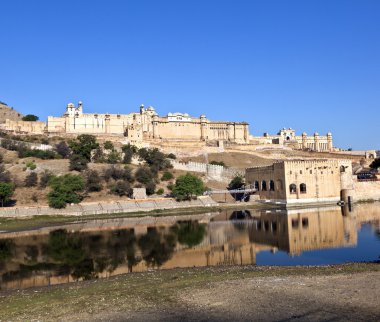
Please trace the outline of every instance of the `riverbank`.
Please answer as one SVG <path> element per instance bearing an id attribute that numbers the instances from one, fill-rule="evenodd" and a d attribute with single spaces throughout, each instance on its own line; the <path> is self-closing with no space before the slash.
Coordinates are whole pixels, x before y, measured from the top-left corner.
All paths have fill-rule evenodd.
<path id="1" fill-rule="evenodd" d="M 245 266 L 217 268 L 167 270 L 144 273 L 137 273 L 117 276 L 112 278 L 18 291 L 11 291 L 0 293 L 0 321 L 55 321 L 59 320 L 72 321 L 120 321 L 125 320 L 154 321 L 192 321 L 206 320 L 210 321 L 255 320 L 294 320 L 375 321 L 380 319 L 380 310 L 378 303 L 380 292 L 380 264 L 366 264 L 362 263 L 331 266 L 296 267 Z"/>

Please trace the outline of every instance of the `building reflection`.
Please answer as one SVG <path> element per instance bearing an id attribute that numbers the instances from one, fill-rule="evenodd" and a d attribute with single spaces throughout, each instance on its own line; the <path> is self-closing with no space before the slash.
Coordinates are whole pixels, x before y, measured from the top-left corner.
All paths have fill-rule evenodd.
<path id="1" fill-rule="evenodd" d="M 78 280 L 107 277 L 132 272 L 141 272 L 153 269 L 159 269 L 256 264 L 256 254 L 262 251 L 283 251 L 295 256 L 307 251 L 356 245 L 358 226 L 365 222 L 372 221 L 379 229 L 380 215 L 375 206 L 371 211 L 367 206 L 361 206 L 344 215 L 339 207 L 316 209 L 260 212 L 256 211 L 226 211 L 221 213 L 182 217 L 174 217 L 103 220 L 46 228 L 30 231 L 0 234 L 0 277 L 1 289 L 23 288 L 74 282 Z"/>

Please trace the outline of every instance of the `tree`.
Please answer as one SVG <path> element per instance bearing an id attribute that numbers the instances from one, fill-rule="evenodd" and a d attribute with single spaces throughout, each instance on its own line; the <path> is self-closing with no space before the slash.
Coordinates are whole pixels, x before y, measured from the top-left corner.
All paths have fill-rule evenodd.
<path id="1" fill-rule="evenodd" d="M 69 145 L 74 154 L 79 155 L 86 159 L 89 163 L 91 160 L 91 154 L 92 150 L 96 149 L 100 146 L 99 145 L 96 141 L 96 137 L 92 135 L 84 134 L 78 136 L 76 140 L 69 141 Z"/>
<path id="2" fill-rule="evenodd" d="M 39 117 L 35 115 L 31 114 L 28 114 L 22 118 L 22 121 L 30 121 L 34 122 L 39 120 Z"/>
<path id="3" fill-rule="evenodd" d="M 0 182 L 0 200 L 2 207 L 8 202 L 9 202 L 11 197 L 12 197 L 14 190 L 14 186 L 12 183 Z"/>
<path id="4" fill-rule="evenodd" d="M 25 186 L 28 187 L 32 187 L 37 186 L 38 180 L 38 178 L 37 173 L 33 172 L 32 172 L 26 176 L 25 181 Z"/>
<path id="5" fill-rule="evenodd" d="M 176 159 L 176 155 L 172 153 L 169 153 L 167 156 L 167 158 L 175 160 Z"/>
<path id="6" fill-rule="evenodd" d="M 103 145 L 104 147 L 104 149 L 109 150 L 114 150 L 114 146 L 112 142 L 110 141 L 105 141 Z"/>
<path id="7" fill-rule="evenodd" d="M 245 180 L 244 180 L 243 176 L 239 175 L 236 175 L 230 182 L 227 188 L 229 190 L 233 190 L 242 188 L 245 184 Z"/>
<path id="8" fill-rule="evenodd" d="M 70 171 L 78 171 L 80 172 L 86 169 L 87 169 L 87 165 L 89 161 L 83 155 L 77 154 L 72 154 L 70 157 L 70 163 L 69 167 Z"/>
<path id="9" fill-rule="evenodd" d="M 164 172 L 161 178 L 162 181 L 168 181 L 174 178 L 173 174 L 171 172 L 165 171 L 167 172 Z"/>
<path id="10" fill-rule="evenodd" d="M 10 183 L 11 181 L 11 177 L 9 171 L 6 171 L 4 165 L 2 164 L 0 164 L 0 182 Z"/>
<path id="11" fill-rule="evenodd" d="M 103 190 L 102 189 L 101 179 L 97 171 L 93 170 L 88 170 L 86 174 L 86 187 L 87 191 L 91 192 L 95 192 Z"/>
<path id="12" fill-rule="evenodd" d="M 202 195 L 205 190 L 204 184 L 203 184 L 202 180 L 198 177 L 189 173 L 185 175 L 179 176 L 177 179 L 173 189 L 173 195 L 179 200 L 190 200 L 195 196 L 197 196 Z"/>
<path id="13" fill-rule="evenodd" d="M 370 165 L 370 166 L 372 169 L 376 169 L 380 167 L 380 157 L 378 158 L 376 158 Z"/>
<path id="14" fill-rule="evenodd" d="M 138 148 L 136 146 L 129 144 L 125 145 L 124 144 L 122 148 L 123 156 L 123 163 L 128 164 L 130 164 L 132 160 L 132 157 L 138 152 Z"/>
<path id="15" fill-rule="evenodd" d="M 151 181 L 146 184 L 145 185 L 147 195 L 153 195 L 155 193 L 156 185 L 153 181 Z"/>
<path id="16" fill-rule="evenodd" d="M 64 140 L 55 145 L 55 150 L 62 158 L 66 158 L 69 157 L 71 151 L 69 147 Z"/>
<path id="17" fill-rule="evenodd" d="M 146 184 L 154 180 L 154 175 L 149 167 L 143 166 L 145 167 L 139 167 L 136 172 L 135 175 L 135 179 L 139 182 L 143 184 Z"/>
<path id="18" fill-rule="evenodd" d="M 48 193 L 49 206 L 55 208 L 65 208 L 67 203 L 79 203 L 83 197 L 79 194 L 84 190 L 84 181 L 82 177 L 78 175 L 67 174 L 63 176 L 53 176 L 49 181 L 49 186 L 51 187 L 52 191 Z"/>
<path id="19" fill-rule="evenodd" d="M 132 191 L 131 187 L 129 183 L 130 182 L 119 180 L 121 181 L 117 181 L 112 187 L 110 191 L 113 194 L 120 196 L 127 196 L 131 195 Z"/>
<path id="20" fill-rule="evenodd" d="M 121 161 L 121 158 L 120 153 L 115 150 L 112 150 L 112 151 L 108 153 L 106 160 L 106 162 L 111 164 L 115 164 Z"/>
<path id="21" fill-rule="evenodd" d="M 45 170 L 40 176 L 40 182 L 39 184 L 40 188 L 46 188 L 51 177 L 53 176 L 52 173 L 47 170 Z"/>
<path id="22" fill-rule="evenodd" d="M 123 169 L 117 166 L 110 166 L 109 168 L 105 170 L 104 174 L 104 178 L 107 182 L 111 179 L 116 180 L 114 181 L 121 180 L 127 181 L 132 183 L 134 180 L 131 170 L 126 166 Z"/>
<path id="23" fill-rule="evenodd" d="M 161 152 L 156 148 L 150 149 L 143 148 L 138 151 L 138 152 L 140 159 L 144 160 L 149 166 L 152 170 L 157 171 L 159 171 L 167 169 L 172 168 L 172 166 L 170 162 L 167 158 L 165 154 Z"/>

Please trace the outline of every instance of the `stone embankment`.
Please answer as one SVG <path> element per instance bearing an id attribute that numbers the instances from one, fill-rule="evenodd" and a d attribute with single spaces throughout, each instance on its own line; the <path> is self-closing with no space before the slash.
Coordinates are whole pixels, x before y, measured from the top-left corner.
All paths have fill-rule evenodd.
<path id="1" fill-rule="evenodd" d="M 77 216 L 92 215 L 109 214 L 126 213 L 147 212 L 156 210 L 194 208 L 203 207 L 209 207 L 218 206 L 218 203 L 213 200 L 208 196 L 201 196 L 195 200 L 178 202 L 174 199 L 170 198 L 161 198 L 141 200 L 122 200 L 108 203 L 104 202 L 98 203 L 85 203 L 70 205 L 62 209 L 55 209 L 47 206 L 35 207 L 23 207 L 1 208 L 0 211 L 0 217 L 29 217 L 39 215 L 56 215 Z"/>

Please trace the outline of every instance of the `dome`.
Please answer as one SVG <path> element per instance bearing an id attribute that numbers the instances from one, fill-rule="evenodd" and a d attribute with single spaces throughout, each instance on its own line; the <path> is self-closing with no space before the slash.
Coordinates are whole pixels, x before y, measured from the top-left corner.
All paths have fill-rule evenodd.
<path id="1" fill-rule="evenodd" d="M 147 109 L 147 111 L 155 111 L 155 109 L 151 106 L 150 105 Z"/>
<path id="2" fill-rule="evenodd" d="M 314 136 L 319 136 L 319 134 L 320 133 L 316 132 L 315 131 Z"/>
<path id="3" fill-rule="evenodd" d="M 67 106 L 69 108 L 73 108 L 76 106 L 72 103 L 68 103 Z"/>
<path id="4" fill-rule="evenodd" d="M 202 118 L 206 118 L 206 115 L 203 114 L 199 117 Z"/>
<path id="5" fill-rule="evenodd" d="M 328 131 L 327 136 L 332 136 L 332 134 L 333 133 L 329 132 Z"/>
<path id="6" fill-rule="evenodd" d="M 307 134 L 308 133 L 304 132 L 303 131 L 302 136 L 307 136 Z"/>

